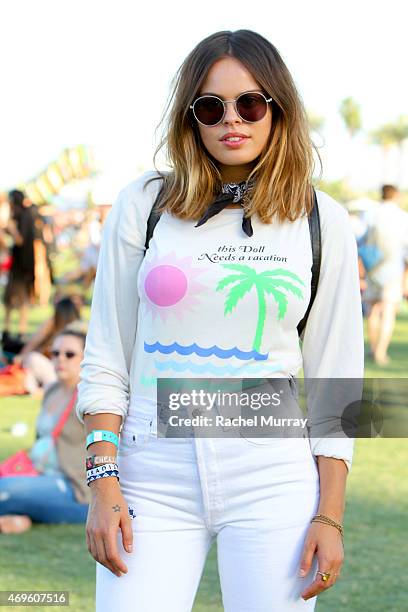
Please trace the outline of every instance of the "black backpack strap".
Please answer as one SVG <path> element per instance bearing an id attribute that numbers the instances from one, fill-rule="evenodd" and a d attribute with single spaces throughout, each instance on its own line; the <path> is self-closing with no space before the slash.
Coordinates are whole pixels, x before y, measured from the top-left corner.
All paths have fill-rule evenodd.
<path id="1" fill-rule="evenodd" d="M 160 218 L 161 214 L 157 209 L 158 204 L 159 204 L 163 188 L 163 184 L 156 198 L 147 221 L 146 239 L 145 244 L 145 249 L 147 250 L 156 225 Z"/>
<path id="2" fill-rule="evenodd" d="M 319 281 L 321 258 L 321 232 L 319 211 L 318 206 L 317 197 L 314 187 L 313 189 L 313 198 L 314 200 L 312 209 L 308 217 L 310 237 L 311 243 L 313 260 L 312 267 L 311 294 L 310 301 L 306 312 L 303 318 L 297 326 L 299 338 L 306 327 L 307 320 L 314 301 L 316 296 Z"/>

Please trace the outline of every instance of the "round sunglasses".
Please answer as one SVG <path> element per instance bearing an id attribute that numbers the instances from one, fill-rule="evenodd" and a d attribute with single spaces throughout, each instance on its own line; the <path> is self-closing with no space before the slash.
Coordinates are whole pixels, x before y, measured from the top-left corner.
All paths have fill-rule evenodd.
<path id="1" fill-rule="evenodd" d="M 71 351 L 63 351 L 53 350 L 51 351 L 51 355 L 53 358 L 57 358 L 61 355 L 60 354 L 64 356 L 65 358 L 70 359 L 71 359 L 77 355 L 78 353 Z"/>
<path id="2" fill-rule="evenodd" d="M 223 121 L 227 109 L 226 104 L 229 102 L 234 104 L 235 110 L 239 117 L 245 122 L 254 123 L 263 119 L 267 111 L 268 105 L 272 100 L 272 98 L 267 98 L 263 93 L 257 92 L 244 92 L 235 99 L 229 100 L 223 100 L 217 96 L 210 94 L 201 96 L 194 101 L 190 108 L 193 112 L 195 119 L 204 126 L 215 126 Z"/>

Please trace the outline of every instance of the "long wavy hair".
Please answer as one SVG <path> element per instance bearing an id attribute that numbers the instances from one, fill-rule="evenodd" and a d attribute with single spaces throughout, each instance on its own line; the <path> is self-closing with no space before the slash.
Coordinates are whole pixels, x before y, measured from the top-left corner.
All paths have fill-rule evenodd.
<path id="1" fill-rule="evenodd" d="M 197 96 L 211 66 L 218 60 L 229 56 L 237 59 L 246 67 L 267 95 L 272 98 L 272 126 L 268 141 L 247 179 L 255 178 L 255 186 L 250 190 L 251 197 L 244 202 L 245 214 L 249 216 L 256 212 L 263 223 L 270 223 L 275 215 L 282 221 L 286 219 L 292 221 L 310 211 L 312 206 L 312 176 L 314 168 L 313 149 L 306 112 L 293 80 L 277 49 L 266 39 L 258 33 L 249 30 L 219 31 L 202 40 L 187 57 L 174 77 L 170 96 L 159 126 L 164 126 L 163 134 L 154 156 L 155 167 L 158 153 L 164 149 L 171 172 L 159 172 L 159 176 L 149 180 L 163 179 L 159 208 L 183 219 L 198 220 L 222 187 L 222 178 L 215 159 L 210 156 L 202 142 L 197 125 L 190 107 Z"/>

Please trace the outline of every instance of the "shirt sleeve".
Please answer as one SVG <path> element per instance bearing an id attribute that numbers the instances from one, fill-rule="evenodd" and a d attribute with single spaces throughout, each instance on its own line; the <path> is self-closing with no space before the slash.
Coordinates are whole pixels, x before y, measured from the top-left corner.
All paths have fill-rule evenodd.
<path id="1" fill-rule="evenodd" d="M 76 414 L 83 424 L 83 414 L 111 413 L 120 415 L 123 421 L 128 411 L 129 395 L 129 375 L 136 334 L 139 299 L 137 289 L 138 272 L 144 256 L 147 221 L 155 196 L 150 185 L 157 185 L 158 181 L 153 181 L 144 192 L 146 174 L 120 192 L 107 218 L 103 228 L 99 259 L 94 286 L 89 325 L 81 368 Z"/>
<path id="2" fill-rule="evenodd" d="M 311 388 L 311 392 L 306 392 L 308 411 L 308 420 L 310 424 L 309 438 L 313 455 L 321 455 L 343 459 L 349 471 L 351 470 L 355 438 L 344 432 L 340 426 L 345 407 L 350 406 L 361 399 L 364 371 L 364 344 L 362 311 L 359 281 L 357 246 L 347 212 L 327 194 L 317 191 L 321 225 L 322 246 L 320 276 L 315 300 L 311 310 L 303 336 L 302 348 L 304 372 L 306 383 Z M 321 424 L 327 416 L 338 424 L 335 434 L 317 435 L 322 431 Z M 321 425 L 314 425 L 318 420 Z"/>

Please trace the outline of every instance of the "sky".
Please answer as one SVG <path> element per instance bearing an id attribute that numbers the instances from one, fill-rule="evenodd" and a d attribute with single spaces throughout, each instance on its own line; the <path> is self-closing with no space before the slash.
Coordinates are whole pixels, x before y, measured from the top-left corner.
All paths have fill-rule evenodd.
<path id="1" fill-rule="evenodd" d="M 259 1 L 237 0 L 224 2 L 208 0 L 161 2 L 86 0 L 1 0 L 0 5 L 0 63 L 1 77 L 0 116 L 0 191 L 35 176 L 66 147 L 82 144 L 94 147 L 102 173 L 100 187 L 113 194 L 142 171 L 153 167 L 154 135 L 166 102 L 172 77 L 190 50 L 204 37 L 218 30 L 253 29 L 269 39 L 279 50 L 293 77 L 307 109 L 326 118 L 323 137 L 316 137 L 324 163 L 323 178 L 331 181 L 348 174 L 355 188 L 376 188 L 383 180 L 400 182 L 401 186 L 408 187 L 408 173 L 392 154 L 386 169 L 379 149 L 366 146 L 366 134 L 361 134 L 352 148 L 338 113 L 340 101 L 350 95 L 361 105 L 364 129 L 368 131 L 401 115 L 408 115 L 408 89 L 406 76 L 408 4 L 403 0 L 359 0 Z"/>

